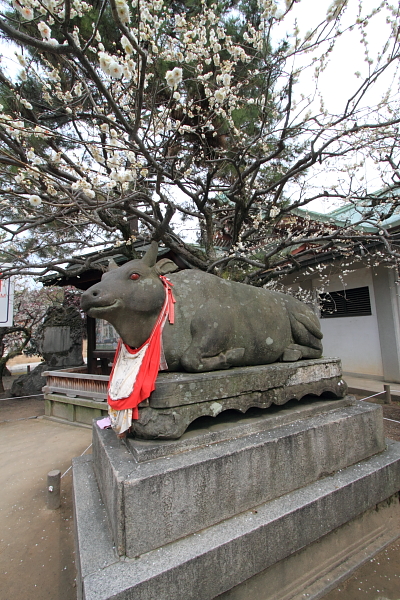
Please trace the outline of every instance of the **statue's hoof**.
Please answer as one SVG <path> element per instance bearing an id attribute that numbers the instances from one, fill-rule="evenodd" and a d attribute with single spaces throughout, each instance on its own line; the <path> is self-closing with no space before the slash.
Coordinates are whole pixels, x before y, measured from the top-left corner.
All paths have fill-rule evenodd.
<path id="1" fill-rule="evenodd" d="M 226 362 L 228 366 L 236 366 L 240 365 L 241 362 L 245 353 L 245 349 L 243 348 L 234 348 L 234 349 L 227 350 L 225 354 Z"/>
<path id="2" fill-rule="evenodd" d="M 281 360 L 284 362 L 294 362 L 301 359 L 302 357 L 302 353 L 300 350 L 293 348 L 287 348 L 284 352 Z"/>

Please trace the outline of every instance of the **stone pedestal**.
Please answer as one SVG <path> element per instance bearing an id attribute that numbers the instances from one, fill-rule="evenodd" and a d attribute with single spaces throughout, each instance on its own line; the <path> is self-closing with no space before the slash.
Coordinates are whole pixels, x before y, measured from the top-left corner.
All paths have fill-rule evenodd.
<path id="1" fill-rule="evenodd" d="M 356 401 L 350 396 L 336 400 L 306 398 L 264 411 L 251 410 L 243 416 L 223 419 L 223 415 L 186 432 L 180 440 L 118 440 L 112 431 L 93 429 L 93 456 L 74 459 L 74 491 L 78 576 L 78 598 L 86 600 L 210 600 L 280 600 L 320 598 L 359 565 L 400 534 L 400 514 L 398 494 L 400 487 L 400 444 L 384 441 L 381 406 Z"/>
<path id="2" fill-rule="evenodd" d="M 202 416 L 215 416 L 227 410 L 234 409 L 244 413 L 251 407 L 267 408 L 273 405 L 282 405 L 293 399 L 299 400 L 307 395 L 341 398 L 346 394 L 347 386 L 342 378 L 341 361 L 337 358 L 305 360 L 289 363 L 278 363 L 203 373 L 162 373 L 158 376 L 155 389 L 147 402 L 140 405 L 138 420 L 133 422 L 132 429 L 135 437 L 145 439 L 179 439 L 191 423 Z"/>

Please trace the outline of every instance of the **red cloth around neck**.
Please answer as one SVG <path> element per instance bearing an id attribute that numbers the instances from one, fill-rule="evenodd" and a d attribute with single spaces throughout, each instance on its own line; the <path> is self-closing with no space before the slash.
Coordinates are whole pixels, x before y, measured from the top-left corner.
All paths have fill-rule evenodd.
<path id="1" fill-rule="evenodd" d="M 162 330 L 167 316 L 170 323 L 174 324 L 174 303 L 176 302 L 171 290 L 172 283 L 163 276 L 159 276 L 165 288 L 166 295 L 163 306 L 148 340 L 138 349 L 133 349 L 125 344 L 125 347 L 130 354 L 136 354 L 142 349 L 144 345 L 149 344 L 148 348 L 144 356 L 131 393 L 128 397 L 116 400 L 112 400 L 108 394 L 108 402 L 113 409 L 120 410 L 128 409 L 132 408 L 132 419 L 138 419 L 138 405 L 150 396 L 154 390 L 160 364 Z M 120 338 L 114 360 L 109 382 L 109 387 L 111 382 L 121 346 L 124 343 Z"/>

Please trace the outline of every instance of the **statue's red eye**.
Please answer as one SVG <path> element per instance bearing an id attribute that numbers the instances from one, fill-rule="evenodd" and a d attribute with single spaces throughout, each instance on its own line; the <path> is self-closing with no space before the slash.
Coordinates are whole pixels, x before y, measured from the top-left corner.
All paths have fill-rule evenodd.
<path id="1" fill-rule="evenodd" d="M 131 281 L 132 280 L 136 280 L 139 279 L 140 275 L 136 273 L 132 273 L 130 276 Z"/>

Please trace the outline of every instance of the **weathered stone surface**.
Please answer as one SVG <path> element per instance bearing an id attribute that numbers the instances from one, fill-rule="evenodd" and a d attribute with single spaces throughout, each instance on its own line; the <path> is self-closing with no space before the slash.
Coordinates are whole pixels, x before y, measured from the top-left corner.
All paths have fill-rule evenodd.
<path id="1" fill-rule="evenodd" d="M 129 437 L 125 439 L 125 443 L 137 462 L 143 462 L 162 457 L 170 456 L 224 441 L 235 439 L 290 424 L 298 420 L 313 417 L 334 410 L 354 406 L 357 402 L 354 396 L 346 396 L 345 398 L 337 400 L 320 399 L 304 397 L 301 402 L 294 400 L 282 406 L 271 406 L 267 411 L 255 408 L 251 409 L 244 415 L 238 412 L 221 413 L 218 417 L 205 419 L 197 422 L 178 440 L 143 440 Z"/>
<path id="2" fill-rule="evenodd" d="M 341 361 L 337 358 L 325 358 L 319 359 L 299 361 L 292 363 L 276 363 L 265 365 L 232 368 L 228 371 L 217 371 L 206 373 L 159 373 L 157 380 L 156 388 L 150 397 L 150 407 L 155 408 L 166 408 L 204 402 L 213 401 L 256 393 L 279 388 L 289 389 L 295 386 L 310 385 L 308 393 L 312 393 L 312 384 L 321 384 L 319 394 L 323 391 L 331 391 L 331 386 L 339 385 L 342 398 L 346 392 L 346 387 L 342 379 Z"/>
<path id="3" fill-rule="evenodd" d="M 292 399 L 300 399 L 308 395 L 342 398 L 346 395 L 347 387 L 341 376 L 341 361 L 336 358 L 301 361 L 294 363 L 279 363 L 230 369 L 228 373 L 224 371 L 218 371 L 200 374 L 178 373 L 159 374 L 155 390 L 152 394 L 148 405 L 139 407 L 139 419 L 132 423 L 131 431 L 137 438 L 148 439 L 178 439 L 195 419 L 204 416 L 216 416 L 223 411 L 234 409 L 244 413 L 251 407 L 267 408 L 273 404 L 281 405 Z"/>
<path id="4" fill-rule="evenodd" d="M 390 442 L 386 451 L 271 501 L 266 502 L 177 541 L 130 560 L 118 560 L 112 552 L 112 541 L 108 534 L 104 510 L 94 482 L 90 459 L 84 457 L 74 460 L 74 488 L 76 519 L 78 530 L 78 571 L 80 565 L 81 575 L 78 579 L 78 598 L 88 600 L 211 600 L 231 590 L 233 595 L 240 590 L 236 587 L 275 566 L 285 571 L 285 564 L 278 561 L 295 560 L 296 553 L 303 553 L 315 542 L 325 542 L 325 536 L 337 537 L 342 526 L 353 529 L 341 539 L 354 541 L 348 553 L 337 557 L 342 565 L 347 557 L 355 557 L 355 549 L 358 541 L 359 563 L 375 551 L 398 535 L 399 508 L 397 492 L 400 487 L 400 444 Z M 329 570 L 317 547 L 308 561 L 310 569 L 308 590 L 315 592 L 318 584 L 318 569 L 323 570 L 320 591 L 326 589 L 326 578 L 338 565 L 334 561 Z M 293 591 L 284 588 L 285 595 L 272 596 L 274 600 L 288 600 L 296 597 L 295 573 L 291 582 Z M 149 506 L 148 521 L 163 518 L 163 504 L 155 514 Z M 286 463 L 275 466 L 284 479 Z M 391 498 L 388 512 L 382 503 Z M 378 541 L 373 550 L 369 549 L 374 538 Z M 214 498 L 204 497 L 204 501 L 213 502 Z M 304 582 L 304 570 L 298 586 Z M 383 534 L 380 546 L 378 534 Z M 232 600 L 244 597 L 232 595 Z M 100 555 L 98 560 L 94 560 L 94 554 Z M 369 527 L 371 536 L 366 535 Z M 273 599 L 268 595 L 262 598 Z"/>
<path id="5" fill-rule="evenodd" d="M 122 445 L 111 431 L 94 428 L 93 447 L 96 475 L 108 515 L 118 552 L 132 558 L 222 521 L 248 509 L 283 495 L 384 450 L 385 446 L 383 431 L 381 407 L 362 402 L 310 416 L 306 409 L 305 418 L 270 429 L 264 420 L 266 429 L 210 444 L 205 437 L 205 444 L 189 451 L 182 445 L 183 452 L 137 464 L 127 447 Z"/>
<path id="6" fill-rule="evenodd" d="M 291 296 L 226 280 L 195 269 L 172 273 L 178 268 L 171 260 L 163 259 L 156 264 L 158 249 L 157 242 L 152 242 L 150 249 L 142 259 L 131 261 L 103 275 L 102 281 L 85 291 L 82 297 L 82 309 L 92 317 L 106 319 L 114 326 L 125 343 L 132 348 L 140 348 L 149 337 L 163 306 L 165 298 L 165 289 L 160 277 L 169 274 L 176 300 L 174 324 L 166 322 L 163 332 L 163 342 L 166 360 L 170 371 L 204 372 L 242 366 L 269 364 L 278 360 L 295 361 L 302 359 L 319 358 L 322 354 L 322 335 L 317 317 L 310 307 Z"/>
<path id="7" fill-rule="evenodd" d="M 83 364 L 82 349 L 82 319 L 79 312 L 74 307 L 51 307 L 48 311 L 37 337 L 39 351 L 45 360 L 41 363 L 27 375 L 21 375 L 13 384 L 11 390 L 11 396 L 20 396 L 38 394 L 42 393 L 42 389 L 46 384 L 46 378 L 42 376 L 43 372 L 71 366 L 79 366 Z"/>
<path id="8" fill-rule="evenodd" d="M 78 366 L 83 364 L 82 349 L 82 339 L 83 325 L 81 316 L 78 310 L 70 306 L 59 306 L 57 307 L 50 307 L 38 334 L 37 338 L 39 350 L 48 366 L 48 370 L 54 370 L 58 368 L 66 368 L 70 366 Z"/>
<path id="9" fill-rule="evenodd" d="M 45 353 L 53 353 L 64 352 L 69 350 L 71 345 L 71 330 L 70 326 L 55 326 L 53 327 L 49 326 L 44 329 L 42 352 Z"/>
<path id="10" fill-rule="evenodd" d="M 369 560 L 384 547 L 400 535 L 400 511 L 398 493 L 367 511 L 297 552 L 273 565 L 230 590 L 218 596 L 218 600 L 319 600 L 345 580 L 363 563 Z"/>
<path id="11" fill-rule="evenodd" d="M 75 516 L 74 523 L 79 562 L 78 574 L 83 579 L 98 569 L 104 569 L 114 563 L 118 562 L 106 522 L 107 518 L 104 505 L 98 495 L 98 490 L 90 454 L 73 460 L 73 473 L 74 477 L 73 498 L 75 509 Z"/>
<path id="12" fill-rule="evenodd" d="M 34 395 L 42 393 L 42 389 L 46 382 L 46 378 L 42 376 L 42 373 L 49 370 L 49 364 L 42 362 L 29 373 L 20 376 L 12 383 L 11 392 L 11 396 L 16 397 Z"/>

